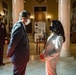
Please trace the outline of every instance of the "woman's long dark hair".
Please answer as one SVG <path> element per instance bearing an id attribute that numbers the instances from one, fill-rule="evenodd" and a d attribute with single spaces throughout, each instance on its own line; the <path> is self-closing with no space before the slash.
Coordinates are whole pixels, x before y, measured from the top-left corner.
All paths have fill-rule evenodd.
<path id="1" fill-rule="evenodd" d="M 63 27 L 60 21 L 56 20 L 52 20 L 52 26 L 50 26 L 50 30 L 58 35 L 61 35 L 62 36 L 64 41 L 62 42 L 65 42 L 65 38 L 64 31 Z"/>

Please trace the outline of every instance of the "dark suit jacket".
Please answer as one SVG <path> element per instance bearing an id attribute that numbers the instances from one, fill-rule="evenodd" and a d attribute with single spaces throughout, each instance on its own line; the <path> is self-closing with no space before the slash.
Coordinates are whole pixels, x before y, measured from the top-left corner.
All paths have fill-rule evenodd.
<path id="1" fill-rule="evenodd" d="M 5 24 L 1 22 L 0 25 L 0 46 L 3 46 L 5 41 L 6 33 L 6 29 Z M 2 24 L 4 27 L 5 28 L 2 28 Z"/>
<path id="2" fill-rule="evenodd" d="M 10 57 L 11 57 L 13 63 L 21 64 L 22 63 L 28 62 L 29 58 L 29 43 L 27 34 L 23 24 L 22 23 L 18 21 L 13 27 L 12 30 L 11 36 L 10 43 L 8 47 L 7 56 Z"/>

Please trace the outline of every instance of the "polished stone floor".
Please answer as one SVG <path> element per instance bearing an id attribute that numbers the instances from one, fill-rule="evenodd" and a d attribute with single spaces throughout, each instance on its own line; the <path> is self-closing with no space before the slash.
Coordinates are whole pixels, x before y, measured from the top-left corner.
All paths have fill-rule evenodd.
<path id="1" fill-rule="evenodd" d="M 26 73 L 25 75 L 46 75 L 45 70 L 45 63 L 40 61 L 39 59 L 39 55 L 37 51 L 36 53 L 36 45 L 33 43 L 30 44 L 30 50 L 31 48 L 30 53 L 30 61 L 29 61 L 27 66 Z M 76 59 L 73 58 L 75 57 L 66 57 L 68 58 L 62 57 L 64 58 L 61 57 L 57 66 L 57 75 L 76 75 Z M 13 66 L 9 58 L 6 57 L 7 47 L 7 45 L 5 45 L 4 54 L 4 60 L 5 66 L 0 66 L 0 75 L 13 75 L 12 68 L 13 70 Z M 40 50 L 43 50 L 43 44 L 40 45 Z M 71 49 L 74 48 L 75 50 L 76 46 L 75 48 L 76 43 L 75 46 L 73 43 Z"/>

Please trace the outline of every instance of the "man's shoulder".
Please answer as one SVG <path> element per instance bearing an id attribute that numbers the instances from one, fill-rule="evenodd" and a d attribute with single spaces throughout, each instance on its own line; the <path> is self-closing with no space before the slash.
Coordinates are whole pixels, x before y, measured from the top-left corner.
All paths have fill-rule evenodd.
<path id="1" fill-rule="evenodd" d="M 20 22 L 16 22 L 13 27 L 13 29 L 16 29 L 21 28 L 21 23 Z"/>

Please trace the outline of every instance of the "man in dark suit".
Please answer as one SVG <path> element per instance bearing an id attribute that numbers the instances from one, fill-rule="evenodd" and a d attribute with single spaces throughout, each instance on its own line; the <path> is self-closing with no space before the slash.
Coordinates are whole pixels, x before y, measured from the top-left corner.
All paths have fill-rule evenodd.
<path id="1" fill-rule="evenodd" d="M 0 66 L 4 65 L 3 60 L 3 58 L 4 46 L 6 34 L 6 29 L 5 25 L 2 21 L 3 19 L 1 15 L 0 17 Z"/>
<path id="2" fill-rule="evenodd" d="M 24 10 L 20 13 L 19 20 L 19 21 L 15 23 L 12 29 L 10 43 L 8 47 L 7 53 L 7 57 L 11 57 L 11 60 L 14 66 L 13 73 L 13 75 L 25 75 L 25 71 L 26 69 L 27 63 L 29 60 L 29 44 L 28 37 L 26 31 L 25 25 L 28 25 L 30 22 L 30 13 L 28 11 Z"/>

